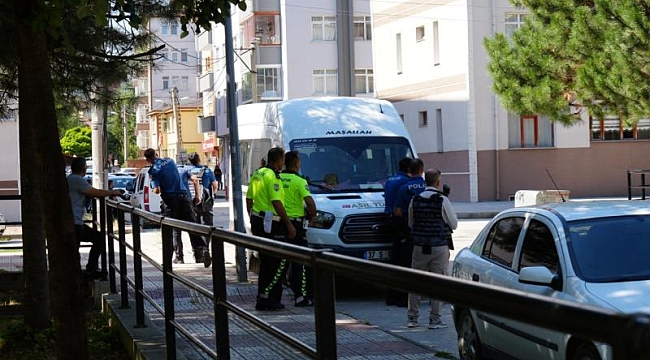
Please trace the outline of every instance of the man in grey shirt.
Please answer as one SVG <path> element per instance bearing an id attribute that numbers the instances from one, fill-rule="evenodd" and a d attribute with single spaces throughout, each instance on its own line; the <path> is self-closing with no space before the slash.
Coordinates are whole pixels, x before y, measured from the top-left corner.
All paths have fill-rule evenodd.
<path id="1" fill-rule="evenodd" d="M 124 190 L 109 190 L 97 189 L 91 186 L 84 177 L 86 170 L 86 162 L 84 157 L 78 157 L 73 159 L 71 166 L 71 173 L 67 178 L 69 194 L 72 207 L 76 237 L 78 242 L 91 242 L 92 246 L 90 251 L 86 270 L 90 278 L 96 279 L 101 278 L 102 274 L 98 270 L 98 261 L 103 248 L 103 239 L 100 233 L 84 223 L 83 219 L 86 209 L 85 205 L 87 197 L 96 197 L 119 196 L 123 194 Z"/>

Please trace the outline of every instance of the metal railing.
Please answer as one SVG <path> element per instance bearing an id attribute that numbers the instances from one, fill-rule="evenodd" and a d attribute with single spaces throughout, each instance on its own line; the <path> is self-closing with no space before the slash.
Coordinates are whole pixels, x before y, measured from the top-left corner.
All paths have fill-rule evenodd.
<path id="1" fill-rule="evenodd" d="M 237 315 L 314 359 L 337 359 L 334 282 L 335 276 L 346 276 L 369 284 L 388 283 L 401 291 L 414 292 L 459 306 L 478 310 L 612 345 L 614 359 L 650 359 L 650 316 L 646 314 L 627 315 L 604 309 L 435 274 L 346 256 L 323 250 L 316 250 L 274 241 L 254 236 L 163 217 L 108 200 L 107 206 L 118 209 L 118 235 L 113 232 L 112 221 L 103 222 L 109 225 L 106 233 L 110 240 L 108 244 L 109 276 L 111 291 L 116 292 L 116 272 L 120 277 L 121 307 L 128 307 L 128 285 L 134 289 L 135 297 L 136 327 L 144 327 L 144 300 L 148 301 L 164 317 L 167 346 L 167 359 L 176 359 L 175 332 L 180 333 L 212 358 L 230 359 L 228 311 Z M 253 314 L 228 301 L 223 246 L 225 242 L 262 252 L 312 267 L 314 276 L 314 307 L 316 338 L 316 349 L 270 325 Z M 175 273 L 172 268 L 172 232 L 174 228 L 211 238 L 211 250 L 214 257 L 212 271 L 214 293 L 190 278 Z M 208 347 L 175 320 L 174 297 L 173 290 L 176 281 L 202 294 L 213 302 L 214 315 L 215 348 Z M 163 265 L 159 264 L 150 256 L 142 252 L 140 237 L 140 217 L 162 225 Z M 160 308 L 143 289 L 142 272 L 142 258 L 163 272 L 164 305 Z M 125 213 L 131 213 L 133 245 L 125 241 Z M 126 248 L 133 252 L 133 279 L 128 277 Z M 119 266 L 114 263 L 114 240 L 119 244 Z"/>

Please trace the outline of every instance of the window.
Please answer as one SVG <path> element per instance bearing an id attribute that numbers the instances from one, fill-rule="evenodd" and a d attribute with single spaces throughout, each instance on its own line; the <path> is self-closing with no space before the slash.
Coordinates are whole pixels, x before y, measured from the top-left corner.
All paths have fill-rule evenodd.
<path id="1" fill-rule="evenodd" d="M 418 26 L 416 29 L 416 42 L 424 41 L 425 39 L 425 30 L 424 26 Z"/>
<path id="2" fill-rule="evenodd" d="M 428 126 L 428 122 L 427 111 L 420 111 L 418 114 L 418 121 L 419 127 L 426 127 Z"/>
<path id="3" fill-rule="evenodd" d="M 170 26 L 170 30 L 171 35 L 177 35 L 178 33 L 178 27 L 177 23 L 172 23 Z"/>
<path id="4" fill-rule="evenodd" d="M 530 220 L 523 243 L 519 265 L 519 271 L 523 268 L 533 266 L 543 266 L 549 269 L 552 273 L 556 273 L 558 269 L 559 257 L 555 246 L 553 233 L 545 224 L 537 220 Z"/>
<path id="5" fill-rule="evenodd" d="M 486 240 L 482 255 L 487 258 L 497 263 L 509 267 L 513 266 L 512 265 L 514 253 L 519 235 L 523 226 L 524 218 L 520 217 L 513 217 L 503 219 L 498 222 L 491 228 Z"/>
<path id="6" fill-rule="evenodd" d="M 514 114 L 508 114 L 509 148 L 516 148 L 549 147 L 554 146 L 554 127 L 550 119 L 546 116 L 535 115 L 531 116 L 521 116 Z"/>
<path id="7" fill-rule="evenodd" d="M 168 24 L 164 23 L 161 26 L 161 34 L 163 35 L 167 35 L 168 33 Z"/>
<path id="8" fill-rule="evenodd" d="M 173 62 L 177 62 L 178 60 L 178 52 L 174 51 L 172 51 L 171 54 L 171 61 Z"/>
<path id="9" fill-rule="evenodd" d="M 189 82 L 189 77 L 187 76 L 182 76 L 181 79 L 181 85 L 180 85 L 182 90 L 188 90 Z"/>
<path id="10" fill-rule="evenodd" d="M 184 48 L 182 49 L 181 50 L 181 59 L 180 57 L 181 62 L 187 62 L 188 60 L 188 49 Z"/>
<path id="11" fill-rule="evenodd" d="M 357 94 L 370 94 L 374 93 L 374 84 L 373 69 L 355 69 L 355 90 Z"/>
<path id="12" fill-rule="evenodd" d="M 323 41 L 332 41 L 336 40 L 336 20 L 334 16 L 314 16 L 311 18 L 312 26 L 312 40 Z"/>
<path id="13" fill-rule="evenodd" d="M 137 146 L 141 149 L 145 149 L 149 147 L 149 142 L 150 144 L 149 137 L 149 131 L 147 130 L 138 130 L 138 133 L 136 138 L 137 144 Z"/>
<path id="14" fill-rule="evenodd" d="M 433 40 L 433 60 L 434 66 L 440 65 L 440 60 L 439 39 L 439 34 L 438 21 L 434 21 L 433 24 L 432 34 Z"/>
<path id="15" fill-rule="evenodd" d="M 179 80 L 179 76 L 172 76 L 171 78 L 172 80 L 171 85 L 172 83 L 172 87 L 177 87 L 177 89 L 180 85 Z"/>
<path id="16" fill-rule="evenodd" d="M 353 19 L 353 32 L 354 40 L 372 40 L 371 29 L 372 29 L 371 24 L 371 20 L 370 16 L 354 16 Z"/>
<path id="17" fill-rule="evenodd" d="M 640 119 L 633 125 L 626 125 L 618 116 L 607 116 L 602 119 L 597 119 L 591 118 L 590 127 L 591 125 L 591 140 L 645 140 L 650 139 L 650 119 Z"/>
<path id="18" fill-rule="evenodd" d="M 255 34 L 255 38 L 259 39 L 259 44 L 264 45 L 277 44 L 281 44 L 280 37 L 280 33 L 276 31 L 277 25 L 280 22 L 279 15 L 255 15 L 254 21 L 255 25 L 254 34 Z"/>
<path id="19" fill-rule="evenodd" d="M 212 59 L 209 55 L 208 57 L 204 58 L 204 69 L 205 73 L 209 73 L 212 72 Z"/>
<path id="20" fill-rule="evenodd" d="M 268 67 L 262 67 L 258 66 L 256 70 L 257 72 L 257 95 L 261 100 L 270 99 L 281 99 L 282 95 L 280 77 L 280 66 Z"/>
<path id="21" fill-rule="evenodd" d="M 442 113 L 442 109 L 436 109 L 436 117 L 435 121 L 436 121 L 437 148 L 437 152 L 442 153 L 444 149 L 443 144 L 443 134 Z"/>
<path id="22" fill-rule="evenodd" d="M 162 79 L 163 84 L 162 87 L 164 89 L 169 89 L 169 77 L 167 76 L 163 76 Z"/>
<path id="23" fill-rule="evenodd" d="M 167 50 L 163 50 L 162 52 L 161 50 L 162 60 L 165 62 L 169 61 L 169 52 Z"/>
<path id="24" fill-rule="evenodd" d="M 338 73 L 336 69 L 318 69 L 313 71 L 313 78 L 314 94 L 319 95 L 338 95 Z"/>
<path id="25" fill-rule="evenodd" d="M 399 34 L 396 34 L 396 60 L 397 74 L 402 74 L 402 50 L 401 37 L 401 33 L 397 33 Z"/>
<path id="26" fill-rule="evenodd" d="M 515 31 L 521 27 L 524 23 L 527 14 L 523 13 L 505 13 L 505 28 L 506 36 L 511 38 Z"/>

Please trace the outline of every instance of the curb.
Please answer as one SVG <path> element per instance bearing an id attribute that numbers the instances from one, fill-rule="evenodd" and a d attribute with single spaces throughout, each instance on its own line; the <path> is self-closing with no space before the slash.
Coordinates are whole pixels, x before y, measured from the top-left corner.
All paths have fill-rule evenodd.
<path id="1" fill-rule="evenodd" d="M 165 359 L 167 356 L 165 334 L 154 324 L 150 320 L 149 316 L 145 311 L 145 327 L 141 328 L 136 328 L 134 324 L 136 323 L 133 311 L 135 304 L 133 301 L 129 301 L 129 307 L 124 309 L 120 307 L 120 294 L 102 294 L 102 311 L 110 320 L 110 327 L 117 327 L 121 341 L 125 349 L 132 359 L 137 360 L 152 360 Z M 177 351 L 175 359 L 186 360 L 186 357 L 181 353 Z"/>

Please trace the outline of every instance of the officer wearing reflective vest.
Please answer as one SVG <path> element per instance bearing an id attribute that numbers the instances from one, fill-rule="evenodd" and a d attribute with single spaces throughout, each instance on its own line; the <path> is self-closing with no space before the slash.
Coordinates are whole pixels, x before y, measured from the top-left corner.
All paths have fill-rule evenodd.
<path id="1" fill-rule="evenodd" d="M 296 230 L 296 235 L 294 239 L 287 241 L 293 244 L 303 246 L 307 246 L 306 233 L 308 224 L 314 220 L 316 213 L 316 208 L 313 200 L 306 180 L 298 174 L 301 165 L 299 153 L 296 151 L 290 151 L 285 154 L 285 170 L 280 175 L 284 191 L 284 204 L 287 214 Z M 295 305 L 299 307 L 312 305 L 312 294 L 311 269 L 300 263 L 292 263 L 291 268 L 290 281 L 292 289 L 294 293 Z M 305 213 L 305 204 L 307 209 Z"/>
<path id="2" fill-rule="evenodd" d="M 436 169 L 427 169 L 424 174 L 425 188 L 421 193 L 413 196 L 408 209 L 408 224 L 410 228 L 410 236 L 413 244 L 412 261 L 411 268 L 447 276 L 449 262 L 451 242 L 451 230 L 456 229 L 458 220 L 449 200 L 439 188 L 441 183 L 441 172 Z M 417 326 L 419 314 L 420 295 L 413 293 L 409 293 L 409 301 L 407 313 L 408 319 L 407 326 L 412 327 Z M 432 299 L 429 317 L 429 329 L 436 329 L 448 326 L 441 319 L 440 315 L 442 306 L 442 302 Z"/>
<path id="3" fill-rule="evenodd" d="M 282 242 L 295 238 L 296 230 L 290 220 L 283 205 L 283 190 L 279 173 L 284 165 L 284 150 L 280 147 L 276 147 L 269 150 L 267 156 L 268 162 L 266 166 L 255 171 L 250 180 L 246 198 L 247 209 L 250 215 L 252 234 L 258 236 Z M 256 306 L 256 310 L 279 310 L 285 308 L 281 302 L 282 290 L 282 283 L 286 270 L 286 259 L 282 259 L 260 252 L 260 265 L 258 281 L 258 294 Z"/>

